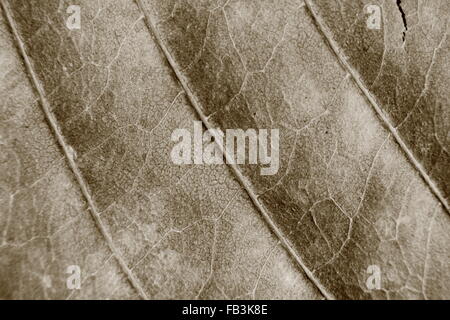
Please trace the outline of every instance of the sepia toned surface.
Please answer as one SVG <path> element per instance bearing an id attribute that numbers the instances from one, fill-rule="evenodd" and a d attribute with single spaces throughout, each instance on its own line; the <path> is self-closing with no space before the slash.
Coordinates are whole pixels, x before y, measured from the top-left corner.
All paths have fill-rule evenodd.
<path id="1" fill-rule="evenodd" d="M 10 32 L 2 15 L 0 19 L 0 41 L 1 45 L 0 76 L 1 81 L 0 90 L 1 99 L 0 154 L 1 158 L 0 211 L 1 240 L 0 251 L 0 298 L 5 299 L 60 299 L 72 297 L 83 298 L 134 298 L 138 297 L 121 270 L 90 216 L 88 207 L 56 141 L 53 134 L 48 126 L 37 97 L 28 79 L 21 59 L 16 50 Z M 82 278 L 83 291 L 77 292 L 66 288 L 67 268 L 72 265 L 77 265 L 84 271 Z"/>
<path id="2" fill-rule="evenodd" d="M 314 299 L 322 296 L 295 264 L 266 225 L 245 193 L 226 166 L 206 167 L 177 167 L 170 162 L 170 131 L 179 126 L 189 126 L 197 117 L 151 36 L 136 5 L 130 1 L 82 2 L 85 24 L 83 33 L 72 33 L 65 28 L 62 8 L 57 0 L 46 5 L 39 1 L 15 1 L 7 6 L 29 56 L 33 70 L 42 86 L 42 92 L 65 145 L 70 147 L 70 156 L 81 177 L 77 183 L 84 185 L 91 204 L 78 214 L 93 224 L 88 211 L 94 211 L 126 269 L 135 279 L 134 285 L 143 298 L 219 298 Z M 37 272 L 31 264 L 19 275 L 24 284 L 9 282 L 4 295 L 17 292 L 19 297 L 32 297 L 33 283 L 27 281 L 28 274 Z M 10 261 L 15 253 L 13 249 L 3 254 L 2 280 L 8 281 L 7 272 L 14 275 L 22 260 Z M 22 232 L 30 233 L 36 228 L 45 228 L 48 222 L 44 216 L 40 225 L 33 225 L 16 222 Z M 29 107 L 25 101 L 18 108 L 27 107 L 40 116 L 40 125 L 46 127 L 38 102 Z M 64 239 L 68 244 L 66 250 L 76 255 L 79 239 Z M 105 239 L 99 238 L 92 245 L 95 251 L 107 246 Z M 99 232 L 95 229 L 77 225 L 78 230 L 88 233 Z M 91 295 L 90 298 L 120 298 L 112 291 L 110 296 Z M 17 84 L 27 87 L 28 81 L 24 75 Z M 56 149 L 60 162 L 64 164 L 63 153 Z M 63 201 L 72 201 L 69 195 L 61 195 Z M 20 89 L 12 97 L 22 97 Z M 39 17 L 51 17 L 51 23 Z M 65 272 L 64 260 L 60 269 Z M 46 298 L 37 293 L 35 298 Z M 27 155 L 18 155 L 28 161 Z M 48 163 L 49 171 L 55 165 Z M 24 203 L 32 206 L 31 199 Z M 34 215 L 23 211 L 21 215 Z M 110 290 L 114 289 L 112 277 Z M 82 283 L 81 294 L 86 289 Z M 65 215 L 67 209 L 60 206 Z M 39 166 L 39 157 L 34 161 Z"/>
<path id="3" fill-rule="evenodd" d="M 450 41 L 448 37 L 450 32 L 450 2 L 446 0 L 428 1 L 405 0 L 399 1 L 317 1 L 310 1 L 315 12 L 319 16 L 331 38 L 337 45 L 353 69 L 357 72 L 357 76 L 374 97 L 391 124 L 397 131 L 407 147 L 436 185 L 438 191 L 448 208 L 448 199 L 450 191 L 449 149 L 450 143 L 448 132 L 450 120 L 449 109 L 450 61 L 449 57 Z M 363 10 L 370 4 L 379 5 L 383 13 L 383 31 L 371 30 L 366 27 L 367 13 Z"/>
<path id="4" fill-rule="evenodd" d="M 153 0 L 77 1 L 1 0 L 1 128 L 0 219 L 2 242 L 0 249 L 0 298 L 11 299 L 450 299 L 450 218 L 447 205 L 448 161 L 448 21 L 449 8 L 444 0 L 430 6 L 414 1 L 401 1 L 409 22 L 407 32 L 396 2 L 373 1 L 382 8 L 384 22 L 380 30 L 366 30 L 366 1 L 296 0 L 163 1 Z M 280 129 L 280 167 L 276 175 L 262 177 L 259 165 L 175 165 L 171 160 L 171 133 L 178 128 L 192 129 L 193 122 L 201 120 L 206 128 Z M 67 266 L 79 265 L 83 279 L 80 289 L 72 290 L 66 287 Z M 81 7 L 81 28 L 70 30 L 66 24 L 70 4 Z M 381 271 L 381 288 L 369 287 L 370 270 Z M 423 11 L 434 17 L 422 25 Z"/>

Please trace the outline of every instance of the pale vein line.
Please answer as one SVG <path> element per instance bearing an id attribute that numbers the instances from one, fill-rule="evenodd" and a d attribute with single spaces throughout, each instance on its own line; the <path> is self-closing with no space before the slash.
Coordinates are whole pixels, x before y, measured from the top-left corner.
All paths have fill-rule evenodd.
<path id="1" fill-rule="evenodd" d="M 33 84 L 40 98 L 41 106 L 50 127 L 54 133 L 57 140 L 62 148 L 68 163 L 74 174 L 84 196 L 90 208 L 91 215 L 97 227 L 105 239 L 109 247 L 123 271 L 127 276 L 131 284 L 137 291 L 140 296 L 144 299 L 148 299 L 147 295 L 119 253 L 118 249 L 114 245 L 112 237 L 109 234 L 106 227 L 101 220 L 97 209 L 85 183 L 81 173 L 71 155 L 68 145 L 65 143 L 63 135 L 61 133 L 56 120 L 51 111 L 50 102 L 46 99 L 44 89 L 34 70 L 29 57 L 27 54 L 24 43 L 19 34 L 14 20 L 12 16 L 6 0 L 0 0 L 6 18 L 16 41 L 17 45 Z"/>
<path id="2" fill-rule="evenodd" d="M 331 300 L 335 299 L 334 295 L 329 292 L 316 278 L 306 265 L 301 257 L 297 253 L 288 239 L 285 238 L 282 231 L 278 227 L 272 220 L 268 212 L 259 200 L 250 183 L 242 174 L 236 164 L 232 164 L 230 155 L 223 148 L 220 144 L 218 144 L 227 160 L 229 166 L 236 177 L 248 194 L 254 204 L 260 211 L 264 219 L 271 229 L 280 240 L 286 249 L 301 267 L 309 279 L 314 284 L 324 297 Z M 201 105 L 191 90 L 174 60 L 160 36 L 141 0 L 135 0 L 135 1 L 146 17 L 146 22 L 150 32 L 154 37 L 158 45 L 161 49 L 170 66 L 176 75 L 178 80 L 185 91 L 191 103 L 197 114 L 208 129 L 212 129 L 213 127 L 208 120 L 201 109 Z"/>

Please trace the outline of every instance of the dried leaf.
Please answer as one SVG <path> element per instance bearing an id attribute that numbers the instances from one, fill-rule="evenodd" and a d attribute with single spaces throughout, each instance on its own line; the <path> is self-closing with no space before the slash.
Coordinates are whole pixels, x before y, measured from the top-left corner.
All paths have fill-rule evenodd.
<path id="1" fill-rule="evenodd" d="M 445 68 L 446 20 L 435 18 L 438 24 L 426 27 L 443 41 L 435 52 L 433 72 L 425 72 L 421 51 L 401 55 L 401 62 L 411 67 L 407 73 L 387 68 L 400 54 L 385 55 L 385 68 L 376 63 L 386 40 L 361 29 L 366 22 L 363 1 L 344 1 L 340 8 L 336 1 L 266 0 L 175 1 L 140 0 L 76 1 L 0 0 L 9 29 L 3 20 L 1 36 L 4 75 L 0 83 L 3 111 L 1 131 L 2 165 L 0 202 L 2 231 L 0 293 L 2 298 L 272 298 L 279 299 L 362 298 L 375 299 L 398 298 L 450 298 L 449 254 L 450 245 L 449 218 L 445 187 L 449 177 L 446 153 L 448 93 L 444 91 L 449 72 Z M 276 175 L 261 176 L 261 165 L 175 165 L 171 159 L 171 132 L 182 127 L 191 130 L 198 119 L 207 128 L 280 129 L 280 167 Z M 422 124 L 423 138 L 418 138 L 413 119 L 397 132 L 392 130 L 395 118 L 410 109 L 402 103 L 383 96 L 393 96 L 397 87 L 405 90 L 398 96 L 423 103 L 427 119 L 441 113 L 439 125 Z M 395 36 L 412 48 L 429 48 L 420 35 L 415 38 L 413 24 L 403 31 L 404 17 L 408 22 L 411 6 L 404 0 L 400 6 L 383 3 L 383 16 L 390 15 Z M 79 265 L 84 279 L 79 291 L 66 287 L 68 265 Z M 358 32 L 351 40 L 357 44 L 355 51 L 347 41 L 353 13 Z M 367 86 L 375 70 L 380 70 L 379 86 Z M 372 41 L 370 58 L 365 60 L 364 46 L 360 42 Z"/>
<path id="2" fill-rule="evenodd" d="M 349 298 L 449 298 L 449 216 L 385 125 L 329 46 L 308 6 L 301 1 L 226 1 L 219 4 L 207 2 L 141 0 L 169 60 L 195 105 L 211 127 L 230 128 L 280 128 L 281 164 L 278 175 L 263 178 L 254 166 L 240 166 L 246 188 L 257 198 L 263 209 L 290 248 L 321 286 L 326 297 Z M 381 271 L 381 290 L 370 290 L 367 284 L 374 266 Z"/>
<path id="3" fill-rule="evenodd" d="M 78 298 L 133 298 L 137 296 L 118 264 L 91 218 L 85 201 L 53 134 L 47 124 L 37 98 L 29 82 L 20 58 L 15 47 L 11 34 L 2 15 L 0 15 L 0 93 L 1 99 L 0 134 L 0 242 L 0 298 L 5 299 L 59 299 L 67 297 Z M 78 265 L 83 272 L 80 279 L 83 291 L 67 290 L 66 281 L 70 274 L 65 273 L 71 265 Z"/>
<path id="4" fill-rule="evenodd" d="M 428 1 L 403 0 L 391 1 L 368 1 L 364 0 L 352 1 L 322 1 L 312 0 L 312 6 L 332 41 L 338 46 L 340 53 L 355 72 L 355 77 L 360 81 L 361 85 L 369 91 L 389 125 L 399 136 L 404 148 L 411 151 L 410 158 L 423 173 L 437 195 L 449 211 L 448 197 L 450 193 L 450 171 L 448 167 L 450 162 L 449 150 L 450 144 L 449 125 L 450 121 L 448 89 L 450 85 L 449 60 L 450 3 L 446 0 Z M 367 11 L 369 5 L 380 7 L 380 30 L 367 28 L 367 20 L 371 18 Z"/>
<path id="5" fill-rule="evenodd" d="M 23 162 L 33 160 L 30 182 L 22 182 L 27 186 L 37 180 L 44 184 L 42 191 L 37 184 L 29 190 L 23 206 L 33 206 L 32 198 L 45 192 L 47 197 L 58 195 L 55 199 L 38 198 L 42 205 L 56 207 L 55 212 L 45 207 L 38 222 L 33 219 L 22 225 L 18 215 L 15 227 L 25 234 L 16 240 L 6 238 L 0 278 L 6 282 L 1 297 L 46 298 L 44 287 L 31 278 L 51 278 L 53 286 L 64 287 L 48 298 L 125 298 L 139 295 L 144 298 L 261 298 L 309 299 L 322 297 L 317 289 L 304 275 L 266 225 L 247 195 L 226 166 L 202 167 L 181 167 L 173 164 L 169 156 L 172 145 L 170 134 L 174 128 L 191 125 L 197 118 L 185 95 L 148 30 L 138 6 L 131 1 L 78 1 L 82 14 L 82 29 L 78 31 L 66 28 L 68 1 L 26 1 L 3 2 L 17 36 L 16 42 L 23 44 L 23 55 L 29 62 L 29 70 L 51 127 L 55 127 L 64 152 L 60 151 L 45 125 L 38 103 L 31 104 L 35 98 L 22 70 L 18 79 L 3 78 L 2 87 L 12 98 L 24 100 L 16 106 L 13 99 L 2 107 L 6 110 L 14 106 L 18 113 L 25 108 L 36 114 L 35 126 L 43 126 L 44 134 L 31 127 L 27 130 L 34 140 L 41 141 L 43 136 L 53 149 L 44 145 L 36 156 L 27 151 L 31 142 L 23 141 L 14 149 L 5 172 L 15 169 L 14 154 Z M 66 289 L 66 265 L 80 265 L 81 274 L 110 282 L 109 293 L 92 290 L 82 284 L 79 292 Z M 73 241 L 70 234 L 60 231 L 59 250 L 68 253 L 52 255 L 53 246 L 40 247 L 31 240 L 53 234 L 47 231 L 48 224 L 65 226 L 66 215 L 78 216 L 86 225 L 72 224 Z M 111 279 L 100 270 L 102 251 L 114 252 L 113 258 L 106 256 L 110 264 L 120 261 L 121 268 L 110 275 Z M 27 255 L 38 249 L 41 256 L 55 262 L 31 263 Z M 115 282 L 124 272 L 133 288 L 126 291 Z M 63 183 L 72 185 L 75 176 L 88 206 L 75 184 L 73 193 L 64 192 Z M 4 192 L 4 208 L 8 208 L 9 196 L 18 188 L 12 187 Z M 74 172 L 69 173 L 62 159 L 64 153 Z M 66 207 L 74 201 L 79 209 L 73 213 Z M 23 173 L 12 172 L 11 180 L 22 179 Z M 14 65 L 9 68 L 13 72 L 21 66 L 15 55 Z M 50 176 L 55 185 L 48 187 L 43 177 Z M 10 139 L 28 137 L 17 131 Z M 63 179 L 58 172 L 58 164 L 65 169 Z M 2 215 L 2 225 L 11 215 Z M 19 216 L 34 214 L 24 210 Z M 8 54 L 14 55 L 11 42 Z M 10 226 L 8 234 L 17 234 Z M 17 247 L 27 243 L 22 252 Z M 26 95 L 22 93 L 21 87 L 26 87 Z M 59 162 L 49 160 L 58 157 Z"/>

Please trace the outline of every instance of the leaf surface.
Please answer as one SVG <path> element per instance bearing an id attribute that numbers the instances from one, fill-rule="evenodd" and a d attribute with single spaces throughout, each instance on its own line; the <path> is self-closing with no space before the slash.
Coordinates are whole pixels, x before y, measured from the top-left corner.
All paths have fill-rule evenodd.
<path id="1" fill-rule="evenodd" d="M 448 198 L 450 191 L 449 149 L 450 145 L 449 125 L 450 121 L 449 109 L 450 104 L 448 90 L 450 83 L 450 42 L 449 35 L 450 4 L 447 0 L 429 1 L 404 0 L 400 1 L 321 1 L 313 0 L 311 5 L 330 39 L 339 48 L 339 52 L 353 70 L 356 77 L 373 98 L 390 127 L 397 133 L 406 150 L 410 151 L 410 157 L 424 174 L 445 206 L 449 210 Z M 377 5 L 381 10 L 381 29 L 367 29 L 367 21 L 370 17 L 366 9 L 368 5 Z"/>
<path id="2" fill-rule="evenodd" d="M 2 297 L 73 298 L 239 298 L 302 299 L 343 298 L 347 299 L 428 298 L 450 298 L 449 254 L 450 248 L 449 216 L 442 196 L 449 164 L 442 158 L 428 167 L 427 158 L 442 151 L 421 154 L 424 144 L 411 129 L 395 132 L 376 107 L 388 114 L 404 107 L 402 103 L 391 106 L 380 101 L 383 90 L 395 90 L 390 80 L 378 81 L 385 89 L 368 88 L 363 73 L 375 66 L 370 58 L 366 70 L 358 50 L 346 64 L 337 48 L 345 51 L 347 43 L 339 40 L 340 26 L 327 24 L 334 13 L 333 1 L 269 0 L 255 1 L 157 0 L 75 1 L 1 0 L 5 18 L 1 41 L 6 43 L 7 69 L 14 77 L 1 77 L 2 96 L 9 97 L 1 106 L 12 116 L 2 121 L 7 150 L 1 177 L 1 226 L 12 224 L 17 230 L 5 227 L 1 258 Z M 280 169 L 274 176 L 261 176 L 259 165 L 174 165 L 170 159 L 172 131 L 180 127 L 191 130 L 195 120 L 201 120 L 206 128 L 280 129 Z M 44 246 L 35 237 L 54 235 L 47 227 L 65 228 L 70 212 L 84 224 L 75 226 L 58 242 L 59 254 L 54 254 L 53 244 Z M 74 293 L 65 288 L 66 277 L 60 276 L 67 264 L 80 265 L 89 285 Z M 81 29 L 67 29 L 68 6 L 74 4 L 81 7 Z M 373 290 L 367 283 L 374 266 L 381 271 L 381 288 Z M 448 94 L 438 84 L 436 105 L 448 111 Z M 55 210 L 41 210 L 40 221 L 34 220 L 35 198 Z M 15 190 L 25 190 L 21 203 L 10 205 Z M 38 247 L 43 261 L 37 265 L 29 260 Z M 23 134 L 21 119 L 33 116 L 33 122 Z M 391 15 L 398 14 L 398 7 L 384 4 Z M 351 19 L 344 2 L 342 21 Z M 422 59 L 409 58 L 422 71 Z M 444 121 L 438 135 L 449 135 Z M 43 148 L 27 148 L 37 142 L 46 144 Z M 436 68 L 441 77 L 446 78 L 445 68 Z M 48 288 L 48 277 L 58 279 Z M 14 179 L 24 179 L 20 188 Z M 410 79 L 402 78 L 404 88 Z M 423 133 L 429 136 L 429 126 Z"/>
<path id="3" fill-rule="evenodd" d="M 52 299 L 75 298 L 83 299 L 96 298 L 100 299 L 111 298 L 136 298 L 137 294 L 130 284 L 90 216 L 86 202 L 69 167 L 66 163 L 57 142 L 46 121 L 37 97 L 27 77 L 25 69 L 15 47 L 14 42 L 3 15 L 0 15 L 0 94 L 2 98 L 0 104 L 0 233 L 0 299 Z M 67 290 L 66 281 L 70 274 L 66 274 L 67 268 L 73 265 L 78 265 L 82 271 L 81 275 L 82 291 Z"/>
<path id="4" fill-rule="evenodd" d="M 441 298 L 449 296 L 448 254 L 449 250 L 449 216 L 438 199 L 374 109 L 347 69 L 341 63 L 329 44 L 310 9 L 303 1 L 187 1 L 183 2 L 142 0 L 153 29 L 197 110 L 211 127 L 230 128 L 280 128 L 281 164 L 278 175 L 263 178 L 255 166 L 239 166 L 244 185 L 257 199 L 266 214 L 305 267 L 324 288 L 328 297 L 347 298 Z M 382 273 L 382 290 L 368 290 L 367 283 L 369 266 L 378 266 Z"/>
<path id="5" fill-rule="evenodd" d="M 90 291 L 83 284 L 78 294 L 69 298 L 177 298 L 252 298 L 317 299 L 323 296 L 298 267 L 266 225 L 247 195 L 226 166 L 205 167 L 173 165 L 170 158 L 171 132 L 178 127 L 190 126 L 197 118 L 182 89 L 149 31 L 138 7 L 133 1 L 78 1 L 82 11 L 82 27 L 80 31 L 66 29 L 67 8 L 70 3 L 62 1 L 27 1 L 2 1 L 24 60 L 28 62 L 28 71 L 41 102 L 41 111 L 23 72 L 19 80 L 2 77 L 2 88 L 16 88 L 10 97 L 22 99 L 21 88 L 26 87 L 29 93 L 21 104 L 11 102 L 4 106 L 5 111 L 14 105 L 19 114 L 24 107 L 36 114 L 36 126 L 45 127 L 44 114 L 64 151 L 59 150 L 51 136 L 39 136 L 36 128 L 29 128 L 30 135 L 42 145 L 41 139 L 51 140 L 53 149 L 39 148 L 42 153 L 32 157 L 27 153 L 17 155 L 24 161 L 34 160 L 37 169 L 30 168 L 38 180 L 48 170 L 54 171 L 55 187 L 39 190 L 53 196 L 52 190 L 61 188 L 60 184 L 76 181 L 74 195 L 58 192 L 58 196 L 50 202 L 63 213 L 61 217 L 44 209 L 40 222 L 33 224 L 32 212 L 20 211 L 30 222 L 23 225 L 18 217 L 15 225 L 31 238 L 45 232 L 49 223 L 64 225 L 65 215 L 71 215 L 65 201 L 79 201 L 77 215 L 87 224 L 73 226 L 74 240 L 61 231 L 64 240 L 58 244 L 72 259 L 70 264 L 79 265 L 84 275 L 102 261 L 82 259 L 87 247 L 94 252 L 112 250 L 114 259 L 121 262 L 116 274 L 109 276 L 100 271 L 93 276 L 111 282 L 104 292 Z M 6 250 L 2 255 L 1 279 L 8 282 L 2 297 L 47 298 L 41 283 L 33 283 L 28 277 L 49 267 L 47 261 L 37 264 L 28 263 L 27 254 L 31 254 L 37 245 L 31 242 L 22 255 L 6 238 Z M 43 246 L 43 256 L 53 257 L 58 267 L 47 271 L 50 277 L 56 276 L 67 261 L 52 255 L 52 248 Z M 129 292 L 115 284 L 115 279 L 124 273 Z M 64 181 L 59 183 L 57 163 L 66 168 Z M 23 200 L 24 205 L 32 205 L 30 198 L 38 196 L 37 191 L 28 190 L 28 198 Z M 99 235 L 88 244 L 79 239 L 91 239 L 95 233 Z M 21 282 L 9 281 L 9 274 L 15 275 Z M 65 298 L 66 289 L 52 298 Z M 22 273 L 16 274 L 16 267 L 25 264 Z M 24 151 L 30 142 L 17 143 Z M 72 172 L 67 171 L 63 157 L 71 166 Z M 65 287 L 66 277 L 56 284 Z M 18 131 L 9 138 L 22 137 Z M 5 171 L 14 169 L 14 160 Z M 20 65 L 18 57 L 14 56 L 16 67 Z M 60 162 L 50 161 L 51 157 L 58 157 Z M 42 206 L 47 203 L 46 198 L 41 198 Z M 2 221 L 8 220 L 9 215 L 3 215 Z M 41 160 L 46 169 L 39 168 Z"/>

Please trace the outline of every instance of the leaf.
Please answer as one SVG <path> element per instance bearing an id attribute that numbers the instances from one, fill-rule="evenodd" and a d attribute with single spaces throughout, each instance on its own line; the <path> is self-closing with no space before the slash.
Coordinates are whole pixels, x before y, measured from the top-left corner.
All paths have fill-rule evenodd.
<path id="1" fill-rule="evenodd" d="M 363 93 L 329 47 L 310 10 L 302 1 L 230 1 L 218 3 L 191 1 L 184 2 L 143 0 L 139 3 L 144 7 L 162 46 L 195 106 L 210 127 L 231 128 L 280 128 L 281 158 L 280 170 L 276 176 L 262 177 L 254 166 L 241 166 L 242 180 L 289 247 L 299 258 L 300 262 L 321 285 L 326 296 L 340 298 L 443 298 L 449 295 L 448 260 L 448 214 L 416 169 L 407 158 L 397 141 L 379 118 Z M 371 266 L 378 266 L 382 274 L 382 290 L 368 290 L 367 283 Z"/>
<path id="2" fill-rule="evenodd" d="M 370 91 L 388 122 L 406 148 L 411 151 L 410 157 L 423 172 L 427 181 L 449 211 L 448 197 L 450 193 L 449 148 L 449 101 L 448 88 L 450 83 L 449 64 L 449 33 L 450 3 L 444 0 L 422 2 L 405 0 L 396 1 L 310 1 L 330 38 L 340 49 L 340 53 L 355 71 L 355 75 L 364 87 Z M 368 16 L 364 9 L 369 3 L 380 6 L 382 13 L 382 30 L 372 30 L 366 27 Z"/>
<path id="3" fill-rule="evenodd" d="M 0 209 L 0 298 L 5 299 L 55 299 L 67 297 L 80 298 L 133 298 L 137 296 L 123 273 L 89 214 L 87 205 L 55 139 L 46 122 L 37 98 L 30 84 L 8 28 L 2 14 L 0 18 L 0 80 L 1 111 L 0 122 Z M 78 265 L 83 271 L 82 284 L 83 290 L 79 292 L 71 292 L 66 288 L 67 268 L 72 265 Z"/>
<path id="4" fill-rule="evenodd" d="M 295 299 L 338 298 L 449 298 L 449 216 L 439 193 L 446 175 L 446 162 L 441 162 L 444 169 L 431 174 L 419 153 L 423 142 L 400 143 L 415 133 L 395 133 L 377 109 L 390 110 L 379 98 L 380 92 L 367 87 L 356 72 L 361 72 L 353 61 L 346 64 L 336 48 L 346 47 L 331 35 L 337 24 L 327 29 L 321 17 L 331 15 L 332 1 L 315 3 L 292 0 L 272 1 L 160 1 L 152 0 L 70 1 L 0 0 L 11 31 L 3 28 L 1 42 L 7 43 L 7 69 L 15 77 L 2 77 L 3 110 L 11 110 L 12 116 L 2 120 L 2 145 L 11 156 L 2 162 L 1 186 L 2 226 L 7 224 L 1 255 L 2 297 L 9 298 L 261 298 Z M 275 176 L 261 176 L 259 165 L 176 166 L 170 161 L 171 133 L 176 128 L 192 129 L 192 122 L 201 119 L 206 128 L 280 128 L 280 169 Z M 80 290 L 74 291 L 66 289 L 65 267 L 79 264 L 84 280 Z M 67 7 L 75 4 L 81 6 L 81 29 L 67 27 Z M 53 234 L 48 225 L 58 230 L 69 228 L 58 243 L 40 247 L 36 240 Z M 37 194 L 43 194 L 39 221 L 20 208 L 33 207 Z M 381 277 L 381 289 L 370 287 L 371 277 L 379 270 Z M 67 227 L 67 216 L 71 213 L 84 224 Z M 38 264 L 29 258 L 39 249 L 44 260 Z M 32 127 L 21 124 L 28 114 L 34 115 Z M 31 148 L 37 142 L 46 144 L 45 148 Z M 10 197 L 20 189 L 24 198 Z M 393 90 L 390 81 L 385 82 L 387 90 Z M 439 91 L 440 100 L 449 94 Z M 44 127 L 44 117 L 52 131 Z M 353 56 L 361 60 L 360 50 Z M 20 53 L 26 68 L 20 65 Z M 19 50 L 14 52 L 13 41 Z"/>
<path id="5" fill-rule="evenodd" d="M 197 118 L 161 52 L 151 36 L 137 5 L 130 1 L 81 1 L 82 31 L 66 29 L 66 1 L 2 1 L 3 7 L 27 67 L 23 68 L 6 23 L 2 20 L 2 74 L 2 109 L 6 115 L 2 119 L 2 201 L 1 298 L 8 298 L 184 298 L 261 298 L 309 299 L 322 297 L 270 231 L 244 191 L 226 167 L 182 167 L 172 164 L 169 155 L 171 146 L 170 133 L 174 128 L 188 126 Z M 65 271 L 72 264 L 81 268 L 82 282 L 80 290 L 71 290 L 65 285 L 69 275 Z M 26 78 L 26 71 L 31 78 L 31 84 Z M 45 125 L 44 116 L 53 132 Z"/>

